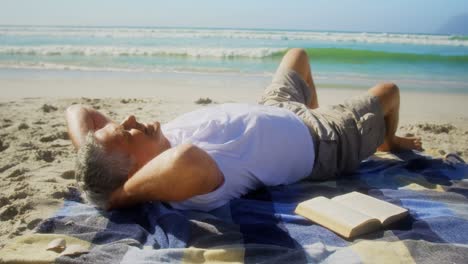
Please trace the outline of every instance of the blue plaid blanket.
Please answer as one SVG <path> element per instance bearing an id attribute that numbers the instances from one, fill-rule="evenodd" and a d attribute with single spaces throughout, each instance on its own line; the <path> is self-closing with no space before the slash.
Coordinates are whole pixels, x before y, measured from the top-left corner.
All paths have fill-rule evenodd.
<path id="1" fill-rule="evenodd" d="M 210 262 L 283 263 L 466 263 L 468 256 L 468 166 L 454 154 L 444 159 L 436 159 L 407 152 L 397 157 L 389 154 L 373 157 L 363 162 L 357 172 L 334 181 L 318 182 L 303 181 L 292 185 L 261 188 L 233 201 L 222 207 L 207 213 L 196 211 L 180 211 L 160 202 L 147 203 L 130 209 L 104 212 L 81 202 L 79 198 L 66 201 L 61 209 L 52 217 L 42 222 L 34 234 L 22 237 L 3 249 L 0 259 L 4 261 L 19 261 L 26 262 L 45 261 L 73 263 L 148 263 L 159 262 L 182 263 Z M 358 191 L 409 209 L 410 217 L 386 229 L 371 233 L 349 241 L 293 212 L 299 202 L 318 196 L 332 197 L 352 191 Z M 57 237 L 65 238 L 68 243 L 80 244 L 89 249 L 88 253 L 75 256 L 61 256 L 57 253 L 44 250 L 48 242 Z"/>

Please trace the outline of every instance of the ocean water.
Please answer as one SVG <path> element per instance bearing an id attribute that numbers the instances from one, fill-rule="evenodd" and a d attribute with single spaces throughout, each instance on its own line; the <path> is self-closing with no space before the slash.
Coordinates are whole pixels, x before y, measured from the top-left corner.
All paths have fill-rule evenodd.
<path id="1" fill-rule="evenodd" d="M 0 26 L 0 71 L 2 78 L 15 71 L 29 70 L 61 72 L 65 73 L 70 71 L 102 73 L 110 72 L 167 73 L 199 73 L 213 75 L 234 75 L 271 76 L 288 49 L 295 47 L 305 48 L 310 56 L 313 74 L 319 87 L 366 88 L 377 81 L 394 81 L 406 90 L 458 93 L 468 93 L 468 38 L 464 36 L 353 32 L 331 32 L 253 29 L 172 28 L 132 27 L 48 27 L 24 26 Z"/>

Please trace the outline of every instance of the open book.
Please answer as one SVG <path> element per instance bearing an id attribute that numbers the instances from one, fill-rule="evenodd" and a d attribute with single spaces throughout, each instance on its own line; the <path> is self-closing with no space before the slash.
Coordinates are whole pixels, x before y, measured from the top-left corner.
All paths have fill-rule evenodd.
<path id="1" fill-rule="evenodd" d="M 405 217 L 408 213 L 407 209 L 389 203 L 358 192 L 353 192 L 342 195 L 330 199 L 320 196 L 300 203 L 295 210 L 296 213 L 309 219 L 333 231 L 346 238 L 352 238 L 356 236 L 377 230 Z"/>

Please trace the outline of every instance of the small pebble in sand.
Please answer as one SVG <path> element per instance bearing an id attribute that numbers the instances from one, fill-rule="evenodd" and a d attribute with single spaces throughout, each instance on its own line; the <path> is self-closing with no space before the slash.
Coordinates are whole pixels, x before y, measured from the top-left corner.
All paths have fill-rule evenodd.
<path id="1" fill-rule="evenodd" d="M 209 104 L 213 102 L 210 98 L 206 97 L 208 98 L 200 98 L 194 102 L 197 104 Z"/>
<path id="2" fill-rule="evenodd" d="M 46 104 L 45 104 L 40 108 L 44 111 L 43 112 L 47 113 L 51 112 L 59 110 L 58 109 L 58 108 L 54 106 Z"/>
<path id="3" fill-rule="evenodd" d="M 49 135 L 51 136 L 45 136 L 40 138 L 39 141 L 44 142 L 44 143 L 47 142 L 51 142 L 57 139 L 58 138 L 54 135 Z"/>
<path id="4" fill-rule="evenodd" d="M 69 138 L 68 132 L 66 131 L 60 131 L 62 132 L 58 132 L 56 135 L 58 139 L 68 140 Z"/>
<path id="5" fill-rule="evenodd" d="M 42 160 L 48 162 L 53 162 L 55 159 L 55 155 L 52 151 L 46 150 L 38 150 L 36 153 L 36 160 Z"/>
<path id="6" fill-rule="evenodd" d="M 60 175 L 63 179 L 74 179 L 75 177 L 75 171 L 73 170 L 69 170 L 64 172 Z"/>
<path id="7" fill-rule="evenodd" d="M 29 127 L 30 126 L 25 123 L 21 123 L 18 127 L 19 131 L 20 130 L 28 129 Z"/>
<path id="8" fill-rule="evenodd" d="M 65 250 L 66 246 L 66 241 L 62 238 L 58 238 L 53 240 L 52 240 L 48 245 L 46 249 L 47 250 L 53 251 L 59 253 Z"/>

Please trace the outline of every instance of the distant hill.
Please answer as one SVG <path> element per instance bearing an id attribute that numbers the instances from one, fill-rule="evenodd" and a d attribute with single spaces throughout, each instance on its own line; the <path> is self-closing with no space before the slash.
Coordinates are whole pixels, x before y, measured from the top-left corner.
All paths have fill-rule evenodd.
<path id="1" fill-rule="evenodd" d="M 468 13 L 464 14 L 463 14 L 456 16 L 455 16 L 450 19 L 441 27 L 439 29 L 436 33 L 441 34 L 463 35 L 468 35 Z"/>

